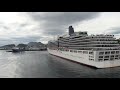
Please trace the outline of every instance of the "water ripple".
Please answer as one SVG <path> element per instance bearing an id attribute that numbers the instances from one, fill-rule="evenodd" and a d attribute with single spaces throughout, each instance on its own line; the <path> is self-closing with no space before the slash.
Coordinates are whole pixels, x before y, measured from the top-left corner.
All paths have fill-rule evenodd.
<path id="1" fill-rule="evenodd" d="M 0 78 L 120 78 L 120 67 L 111 68 L 103 69 L 96 69 L 83 65 L 76 63 L 71 62 L 61 58 L 55 56 L 49 55 L 47 51 L 30 51 L 22 53 L 15 53 L 3 51 L 0 51 Z"/>

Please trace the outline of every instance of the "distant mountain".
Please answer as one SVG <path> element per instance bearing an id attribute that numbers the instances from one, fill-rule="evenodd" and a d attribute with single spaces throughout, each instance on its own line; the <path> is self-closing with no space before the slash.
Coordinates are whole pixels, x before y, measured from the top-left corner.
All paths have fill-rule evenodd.
<path id="1" fill-rule="evenodd" d="M 47 45 L 44 44 L 40 42 L 30 42 L 27 44 L 19 44 L 16 46 L 14 45 L 16 44 L 12 44 L 6 45 L 0 47 L 0 50 L 10 50 L 15 47 L 17 47 L 25 50 L 46 50 L 47 49 Z"/>
<path id="2" fill-rule="evenodd" d="M 28 46 L 27 44 L 18 44 L 17 47 L 22 48 L 24 48 Z"/>
<path id="3" fill-rule="evenodd" d="M 42 44 L 44 43 L 38 42 L 30 42 L 27 44 L 29 49 L 34 50 L 46 49 L 46 45 Z"/>
<path id="4" fill-rule="evenodd" d="M 44 46 L 44 44 L 40 42 L 29 42 L 27 45 L 30 47 L 39 47 Z"/>
<path id="5" fill-rule="evenodd" d="M 8 50 L 13 48 L 14 46 L 15 48 L 15 44 L 8 44 L 10 45 L 5 45 L 0 47 L 0 49 L 4 49 Z"/>

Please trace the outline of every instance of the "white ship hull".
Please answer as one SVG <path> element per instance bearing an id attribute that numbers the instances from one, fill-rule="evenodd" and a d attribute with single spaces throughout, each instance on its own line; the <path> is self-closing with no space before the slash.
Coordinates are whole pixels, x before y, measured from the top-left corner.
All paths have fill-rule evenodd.
<path id="1" fill-rule="evenodd" d="M 119 57 L 116 61 L 115 57 L 113 60 L 102 61 L 98 61 L 99 53 L 99 51 L 92 51 L 93 53 L 93 55 L 91 55 L 88 53 L 89 54 L 78 53 L 70 52 L 70 50 L 68 51 L 54 50 L 48 49 L 48 52 L 53 55 L 58 56 L 62 58 L 69 59 L 69 60 L 77 62 L 83 64 L 91 66 L 98 68 L 104 68 L 113 67 L 120 66 L 120 59 Z M 89 50 L 88 52 L 90 52 Z M 118 55 L 120 55 L 119 53 Z M 90 60 L 91 59 L 93 60 Z"/>

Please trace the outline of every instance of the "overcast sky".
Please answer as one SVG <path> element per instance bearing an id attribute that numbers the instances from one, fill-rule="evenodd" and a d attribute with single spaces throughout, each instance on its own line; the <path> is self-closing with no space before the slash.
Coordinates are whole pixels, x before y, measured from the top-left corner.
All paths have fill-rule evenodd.
<path id="1" fill-rule="evenodd" d="M 74 27 L 75 31 L 75 32 L 80 31 L 87 31 L 89 35 L 90 34 L 116 34 L 114 35 L 118 38 L 120 38 L 120 12 L 0 12 L 0 47 L 1 45 L 10 44 L 15 44 L 33 42 L 39 42 L 46 43 L 53 38 L 58 35 L 65 34 L 68 32 L 68 26 L 72 25 Z"/>

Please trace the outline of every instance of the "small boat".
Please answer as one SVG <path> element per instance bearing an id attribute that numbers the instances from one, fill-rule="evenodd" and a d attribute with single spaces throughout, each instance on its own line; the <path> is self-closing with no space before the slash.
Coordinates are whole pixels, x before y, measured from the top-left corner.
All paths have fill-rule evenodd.
<path id="1" fill-rule="evenodd" d="M 19 52 L 24 51 L 24 50 L 17 47 L 16 47 L 12 49 L 12 52 Z"/>

